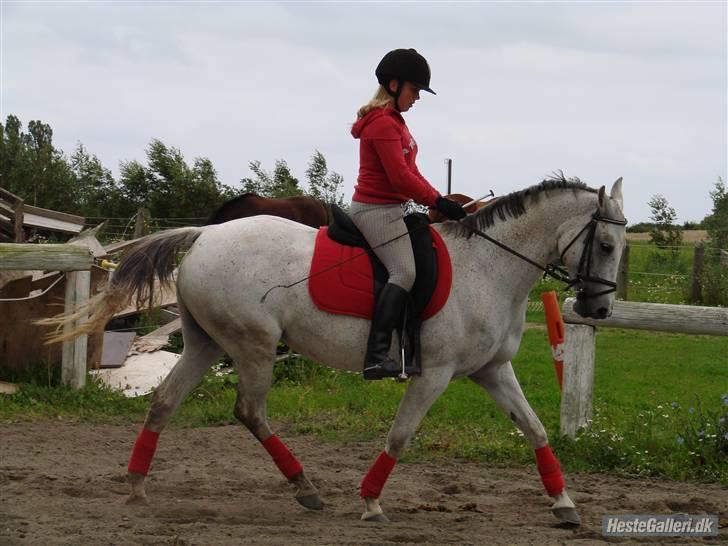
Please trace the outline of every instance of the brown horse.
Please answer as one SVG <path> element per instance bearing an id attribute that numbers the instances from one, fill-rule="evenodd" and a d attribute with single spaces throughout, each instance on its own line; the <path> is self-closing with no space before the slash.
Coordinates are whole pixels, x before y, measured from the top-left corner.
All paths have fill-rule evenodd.
<path id="1" fill-rule="evenodd" d="M 230 200 L 223 204 L 207 221 L 207 225 L 223 223 L 234 219 L 260 215 L 269 215 L 289 219 L 316 228 L 328 225 L 331 220 L 330 210 L 327 204 L 311 197 L 301 196 L 282 198 L 273 198 L 265 197 L 252 193 L 246 193 Z M 428 215 L 432 223 L 444 222 L 447 218 L 435 209 L 430 209 Z M 445 196 L 462 204 L 470 202 L 472 198 L 462 194 L 450 194 Z M 465 208 L 466 212 L 472 213 L 486 206 L 489 202 L 479 202 Z"/>
<path id="2" fill-rule="evenodd" d="M 272 198 L 259 196 L 253 193 L 246 193 L 230 200 L 223 204 L 208 220 L 207 224 L 220 224 L 235 219 L 259 215 L 270 215 L 284 218 L 316 228 L 329 225 L 329 207 L 324 203 L 311 197 L 301 196 L 282 198 Z"/>

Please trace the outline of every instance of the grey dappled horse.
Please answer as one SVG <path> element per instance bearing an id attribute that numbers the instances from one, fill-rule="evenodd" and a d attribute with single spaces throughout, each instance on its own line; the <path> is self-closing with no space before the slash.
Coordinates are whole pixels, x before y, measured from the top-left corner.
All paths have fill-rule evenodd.
<path id="1" fill-rule="evenodd" d="M 269 451 L 282 473 L 297 487 L 296 499 L 307 508 L 322 508 L 317 490 L 298 461 L 271 430 L 266 419 L 266 400 L 271 384 L 277 343 L 281 339 L 296 352 L 340 370 L 360 371 L 370 323 L 359 318 L 329 314 L 314 307 L 304 282 L 288 289 L 273 289 L 263 302 L 262 297 L 271 287 L 293 283 L 308 275 L 317 230 L 280 218 L 260 215 L 215 226 L 181 228 L 148 236 L 124 258 L 107 292 L 91 299 L 86 332 L 100 325 L 136 291 L 143 291 L 154 272 L 163 280 L 171 279 L 177 250 L 190 248 L 178 269 L 177 288 L 185 348 L 176 366 L 156 391 L 129 464 L 130 502 L 146 502 L 144 483 L 158 437 L 187 394 L 201 381 L 213 362 L 225 352 L 234 359 L 239 377 L 234 414 Z M 537 465 L 548 494 L 553 498 L 552 512 L 563 521 L 578 523 L 576 508 L 566 491 L 559 466 L 548 445 L 547 433 L 523 394 L 510 363 L 521 342 L 528 294 L 543 272 L 475 235 L 465 226 L 450 221 L 436 226 L 449 248 L 453 271 L 452 293 L 443 309 L 422 325 L 423 373 L 410 380 L 387 438 L 384 450 L 363 480 L 361 494 L 365 504 L 363 520 L 387 521 L 377 499 L 396 460 L 402 453 L 432 404 L 454 378 L 468 377 L 487 391 L 536 451 Z M 614 281 L 625 240 L 621 179 L 614 183 L 610 195 L 562 176 L 499 199 L 496 203 L 467 217 L 463 221 L 543 265 L 560 259 L 573 277 L 581 273 L 576 311 L 583 315 L 602 319 L 611 313 L 614 293 L 603 288 Z"/>

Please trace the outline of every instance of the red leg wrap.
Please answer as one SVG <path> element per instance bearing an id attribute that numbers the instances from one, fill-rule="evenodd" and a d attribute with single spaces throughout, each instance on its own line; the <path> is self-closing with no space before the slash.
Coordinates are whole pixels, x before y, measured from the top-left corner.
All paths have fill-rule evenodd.
<path id="1" fill-rule="evenodd" d="M 550 496 L 555 496 L 562 492 L 565 486 L 563 477 L 558 460 L 553 453 L 548 445 L 535 450 L 537 462 L 537 467 L 546 490 Z"/>
<path id="2" fill-rule="evenodd" d="M 159 432 L 154 432 L 146 428 L 142 428 L 135 441 L 129 461 L 128 467 L 128 471 L 145 475 L 147 474 L 156 450 L 159 436 Z"/>
<path id="3" fill-rule="evenodd" d="M 286 478 L 290 480 L 292 478 L 303 472 L 302 466 L 296 458 L 288 449 L 282 441 L 273 433 L 269 438 L 262 442 L 263 446 L 271 456 L 279 469 Z"/>
<path id="4" fill-rule="evenodd" d="M 360 496 L 363 498 L 379 498 L 382 490 L 390 474 L 396 463 L 396 460 L 390 456 L 383 450 L 361 482 Z"/>

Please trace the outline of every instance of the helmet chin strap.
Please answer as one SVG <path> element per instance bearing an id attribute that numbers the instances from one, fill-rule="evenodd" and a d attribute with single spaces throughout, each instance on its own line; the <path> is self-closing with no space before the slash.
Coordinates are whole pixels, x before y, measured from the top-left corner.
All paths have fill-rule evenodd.
<path id="1" fill-rule="evenodd" d="M 399 97 L 402 91 L 403 83 L 401 80 L 397 79 L 397 88 L 395 92 L 390 91 L 389 86 L 385 88 L 388 93 L 393 97 L 394 101 L 394 109 L 399 112 L 401 112 L 398 102 Z"/>

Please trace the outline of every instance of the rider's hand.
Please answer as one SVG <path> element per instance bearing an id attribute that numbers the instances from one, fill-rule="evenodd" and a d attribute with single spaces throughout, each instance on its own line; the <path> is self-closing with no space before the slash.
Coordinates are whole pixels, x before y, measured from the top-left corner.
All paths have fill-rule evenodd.
<path id="1" fill-rule="evenodd" d="M 459 220 L 465 217 L 467 214 L 464 208 L 457 202 L 440 196 L 436 201 L 436 209 L 447 217 L 452 220 Z"/>

